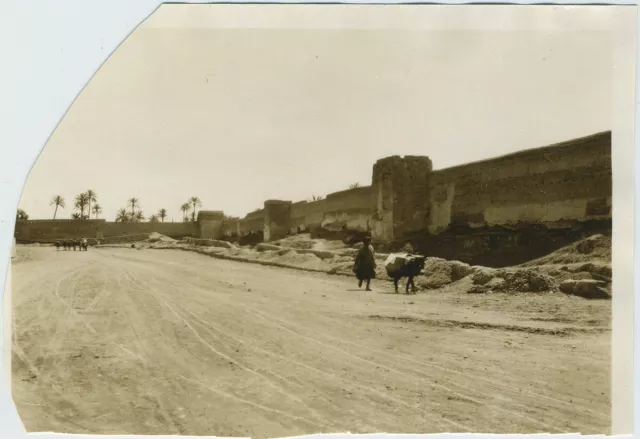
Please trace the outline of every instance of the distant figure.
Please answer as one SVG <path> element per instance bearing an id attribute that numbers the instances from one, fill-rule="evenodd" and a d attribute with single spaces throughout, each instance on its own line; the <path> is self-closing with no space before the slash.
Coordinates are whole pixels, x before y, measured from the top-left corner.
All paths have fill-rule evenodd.
<path id="1" fill-rule="evenodd" d="M 81 248 L 82 250 L 87 251 L 88 247 L 88 243 L 86 238 L 83 238 L 81 242 Z"/>
<path id="2" fill-rule="evenodd" d="M 376 266 L 375 255 L 370 236 L 363 239 L 363 247 L 358 252 L 355 259 L 353 270 L 358 280 L 358 286 L 361 287 L 364 280 L 366 282 L 366 290 L 371 292 L 370 285 L 371 279 L 375 278 L 375 270 Z"/>
<path id="3" fill-rule="evenodd" d="M 57 251 L 59 251 L 60 247 L 60 241 L 56 240 L 54 244 L 56 248 Z"/>
<path id="4" fill-rule="evenodd" d="M 72 240 L 71 242 L 71 246 L 72 246 L 74 251 L 76 251 L 77 243 L 77 241 L 76 240 Z"/>
<path id="5" fill-rule="evenodd" d="M 63 240 L 62 243 L 63 248 L 66 252 L 68 245 L 68 244 L 67 240 Z"/>

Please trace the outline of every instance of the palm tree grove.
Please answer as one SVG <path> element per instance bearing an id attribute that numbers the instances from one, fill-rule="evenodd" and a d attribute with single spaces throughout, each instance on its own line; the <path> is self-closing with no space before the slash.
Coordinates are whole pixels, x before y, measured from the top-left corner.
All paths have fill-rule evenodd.
<path id="1" fill-rule="evenodd" d="M 142 209 L 140 200 L 136 197 L 131 197 L 126 201 L 125 206 L 119 209 L 116 213 L 114 220 L 116 222 L 165 222 L 169 217 L 169 209 L 162 207 L 146 218 Z M 77 194 L 73 199 L 73 206 L 74 210 L 70 213 L 70 218 L 74 220 L 79 220 L 100 219 L 103 212 L 103 207 L 99 204 L 97 192 L 89 188 L 87 191 Z M 182 222 L 196 221 L 197 209 L 202 206 L 202 202 L 200 198 L 196 196 L 191 196 L 178 208 L 182 213 Z M 54 195 L 50 200 L 49 204 L 53 209 L 53 214 L 52 219 L 59 219 L 60 211 L 67 208 L 67 203 L 64 195 Z M 20 221 L 24 221 L 29 219 L 29 215 L 22 209 L 18 209 L 16 219 Z"/>

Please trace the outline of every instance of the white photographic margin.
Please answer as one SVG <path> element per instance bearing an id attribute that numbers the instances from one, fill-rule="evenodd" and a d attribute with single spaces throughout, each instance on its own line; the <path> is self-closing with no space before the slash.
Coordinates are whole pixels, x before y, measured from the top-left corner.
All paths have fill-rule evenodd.
<path id="1" fill-rule="evenodd" d="M 162 2 L 155 0 L 55 0 L 45 1 L 23 0 L 5 0 L 0 5 L 0 130 L 0 274 L 0 291 L 3 295 L 4 312 L 0 322 L 0 347 L 3 352 L 3 361 L 0 366 L 0 437 L 15 438 L 26 436 L 10 394 L 10 369 L 6 361 L 10 356 L 10 317 L 10 295 L 4 294 L 10 287 L 9 265 L 12 248 L 15 213 L 28 175 L 40 152 L 76 97 L 109 56 Z M 617 343 L 614 336 L 613 357 L 635 358 L 636 368 L 613 369 L 614 388 L 611 397 L 616 405 L 613 419 L 614 431 L 628 431 L 629 425 L 622 425 L 621 419 L 636 415 L 633 430 L 640 434 L 639 380 L 634 379 L 634 401 L 623 395 L 616 395 L 616 383 L 629 386 L 628 377 L 640 368 L 639 325 L 632 325 L 629 317 L 635 309 L 636 320 L 640 310 L 640 302 L 635 300 L 614 308 L 614 333 L 634 333 L 634 351 L 629 353 L 629 343 Z M 617 196 L 614 183 L 613 207 L 614 213 L 614 231 L 635 229 L 640 212 L 640 198 L 624 193 Z M 616 116 L 620 111 L 629 115 L 631 103 L 620 96 L 626 86 L 614 84 L 614 101 L 624 103 L 614 108 L 613 143 L 618 141 L 617 132 L 627 142 L 633 140 L 636 151 L 640 145 L 630 120 Z M 629 185 L 634 178 L 634 170 L 640 170 L 640 159 L 636 153 L 632 164 L 614 169 L 614 177 Z M 614 243 L 613 264 L 623 263 L 640 273 L 640 264 L 634 257 L 634 251 L 617 251 Z M 555 2 L 558 6 L 571 5 L 598 5 L 604 2 L 589 1 Z M 614 66 L 628 68 L 634 61 L 621 58 L 614 53 Z M 343 3 L 420 3 L 369 0 Z M 638 0 L 606 2 L 615 5 L 638 5 Z M 636 87 L 634 105 L 636 112 L 634 123 L 638 127 L 638 92 Z M 49 433 L 37 434 L 41 438 L 71 436 Z M 501 4 L 536 4 L 531 1 L 501 2 Z M 636 280 L 633 285 L 636 300 L 640 285 Z M 621 217 L 617 212 L 630 210 L 631 216 Z M 458 1 L 440 1 L 441 4 L 466 4 Z M 634 235 L 634 250 L 639 249 L 639 239 Z M 636 62 L 640 59 L 636 45 L 633 40 Z M 615 168 L 617 151 L 614 147 L 612 160 Z M 455 434 L 446 436 L 466 437 L 470 434 Z M 73 435 L 78 438 L 91 438 L 91 435 Z M 304 2 L 284 1 L 279 3 L 293 4 Z M 634 190 L 637 195 L 639 184 L 635 181 Z M 495 435 L 472 435 L 476 437 L 491 437 Z M 624 280 L 624 288 L 632 286 Z M 629 235 L 619 238 L 629 241 Z M 312 3 L 331 3 L 317 0 Z M 420 435 L 401 435 L 408 438 Z M 234 0 L 224 3 L 242 3 Z M 207 3 L 186 1 L 181 3 Z M 574 434 L 566 437 L 580 437 Z M 255 1 L 251 3 L 270 3 Z"/>

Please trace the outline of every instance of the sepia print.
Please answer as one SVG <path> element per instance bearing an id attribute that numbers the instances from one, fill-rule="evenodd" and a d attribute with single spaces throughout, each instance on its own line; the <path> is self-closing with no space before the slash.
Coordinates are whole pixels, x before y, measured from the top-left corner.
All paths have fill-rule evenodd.
<path id="1" fill-rule="evenodd" d="M 29 176 L 16 218 L 12 274 L 12 394 L 26 431 L 101 434 L 146 434 L 275 437 L 340 432 L 440 433 L 445 432 L 610 434 L 612 422 L 612 249 L 614 50 L 610 29 L 561 29 L 557 31 L 461 27 L 449 29 L 364 25 L 356 16 L 305 28 L 284 12 L 288 25 L 242 26 L 228 18 L 242 8 L 250 12 L 262 6 L 165 5 L 139 26 L 93 77 L 55 131 Z M 329 11 L 340 6 L 298 6 L 283 11 Z M 364 13 L 382 5 L 359 8 Z"/>

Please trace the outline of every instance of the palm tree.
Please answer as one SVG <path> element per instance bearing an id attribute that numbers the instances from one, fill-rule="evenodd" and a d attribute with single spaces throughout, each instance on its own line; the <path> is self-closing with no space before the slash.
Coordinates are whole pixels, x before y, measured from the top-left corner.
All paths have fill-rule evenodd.
<path id="1" fill-rule="evenodd" d="M 97 219 L 100 213 L 102 213 L 102 209 L 100 205 L 99 204 L 95 204 L 92 209 L 92 210 L 94 214 L 96 219 Z"/>
<path id="2" fill-rule="evenodd" d="M 134 221 L 136 222 L 140 222 L 144 221 L 145 218 L 141 210 L 138 210 L 133 216 Z"/>
<path id="3" fill-rule="evenodd" d="M 154 223 L 158 222 L 158 217 L 154 214 L 149 217 L 149 221 L 150 223 Z"/>
<path id="4" fill-rule="evenodd" d="M 129 214 L 125 208 L 122 208 L 118 210 L 115 222 L 128 222 L 129 220 Z"/>
<path id="5" fill-rule="evenodd" d="M 139 201 L 137 198 L 133 197 L 128 200 L 128 206 L 132 207 L 131 208 L 131 216 L 134 217 L 135 215 L 135 208 L 139 207 Z"/>
<path id="6" fill-rule="evenodd" d="M 29 216 L 23 209 L 18 209 L 16 219 L 19 220 L 28 220 Z"/>
<path id="7" fill-rule="evenodd" d="M 74 212 L 73 214 L 72 212 L 71 218 L 75 220 L 83 219 L 82 215 L 80 213 Z"/>
<path id="8" fill-rule="evenodd" d="M 313 202 L 322 200 L 324 198 L 323 196 L 319 196 L 313 195 L 309 201 Z"/>
<path id="9" fill-rule="evenodd" d="M 75 207 L 79 209 L 80 209 L 80 216 L 83 220 L 85 217 L 84 212 L 86 207 L 89 202 L 89 200 L 86 193 L 82 193 L 78 195 L 77 195 L 75 199 Z"/>
<path id="10" fill-rule="evenodd" d="M 190 203 L 185 203 L 181 206 L 181 210 L 183 213 L 183 221 L 187 221 L 187 212 L 190 208 Z"/>
<path id="11" fill-rule="evenodd" d="M 360 183 L 356 182 L 349 185 L 349 189 L 354 189 L 360 187 Z"/>
<path id="12" fill-rule="evenodd" d="M 198 197 L 194 196 L 189 199 L 189 202 L 193 207 L 192 219 L 195 223 L 195 219 L 196 207 L 198 207 L 202 205 L 202 204 L 201 200 Z"/>
<path id="13" fill-rule="evenodd" d="M 58 208 L 58 207 L 65 208 L 65 201 L 63 197 L 59 195 L 57 195 L 52 198 L 50 205 L 55 205 L 54 217 L 53 218 L 55 220 Z"/>
<path id="14" fill-rule="evenodd" d="M 158 212 L 157 216 L 161 219 L 162 222 L 164 222 L 164 221 L 167 216 L 167 210 L 163 208 L 161 208 Z"/>
<path id="15" fill-rule="evenodd" d="M 97 202 L 97 194 L 91 189 L 90 189 L 85 192 L 88 202 L 88 212 L 90 217 L 91 211 L 91 203 L 93 202 Z"/>

